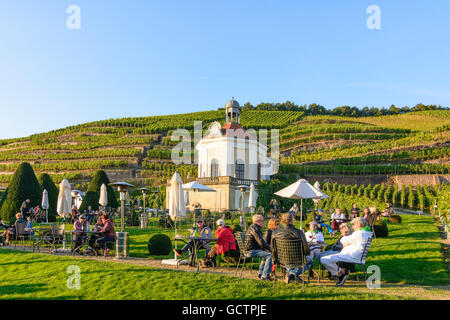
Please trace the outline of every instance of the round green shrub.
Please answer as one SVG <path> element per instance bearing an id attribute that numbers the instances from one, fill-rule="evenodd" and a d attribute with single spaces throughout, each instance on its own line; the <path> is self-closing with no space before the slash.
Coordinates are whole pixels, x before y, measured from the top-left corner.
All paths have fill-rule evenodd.
<path id="1" fill-rule="evenodd" d="M 152 236 L 149 240 L 148 244 L 148 248 L 150 255 L 167 255 L 171 253 L 172 249 L 172 242 L 170 238 L 167 235 L 163 234 L 157 234 Z"/>
<path id="2" fill-rule="evenodd" d="M 392 216 L 391 214 L 390 221 L 392 223 L 401 223 L 402 221 L 402 219 L 400 215 L 394 214 Z"/>
<path id="3" fill-rule="evenodd" d="M 376 221 L 374 225 L 374 229 L 376 238 L 381 238 L 388 237 L 389 232 L 388 229 L 387 224 L 383 221 Z"/>

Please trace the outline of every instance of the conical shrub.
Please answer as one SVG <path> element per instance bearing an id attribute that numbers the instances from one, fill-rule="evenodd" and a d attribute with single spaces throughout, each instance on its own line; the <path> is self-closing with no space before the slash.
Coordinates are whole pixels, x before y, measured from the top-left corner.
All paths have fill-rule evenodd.
<path id="1" fill-rule="evenodd" d="M 1 216 L 2 219 L 11 223 L 15 222 L 15 214 L 20 211 L 20 207 L 23 201 L 25 201 L 28 197 L 30 200 L 30 205 L 33 207 L 41 204 L 42 196 L 40 186 L 32 167 L 28 162 L 24 162 L 16 169 L 6 191 L 6 196 L 0 210 Z"/>
<path id="2" fill-rule="evenodd" d="M 106 184 L 107 190 L 108 206 L 112 208 L 117 208 L 118 206 L 117 200 L 114 191 L 113 187 L 109 185 L 110 182 L 104 170 L 98 170 L 94 175 L 88 187 L 88 189 L 81 205 L 79 209 L 82 213 L 90 206 L 92 207 L 92 210 L 98 210 L 99 204 L 98 202 L 100 197 L 100 189 L 102 184 Z"/>
<path id="3" fill-rule="evenodd" d="M 49 203 L 48 216 L 49 221 L 53 222 L 56 221 L 57 211 L 56 213 L 57 207 L 57 200 L 59 191 L 49 174 L 45 173 L 41 173 L 43 174 L 38 175 L 38 180 L 41 190 L 41 195 L 43 191 L 43 189 L 47 190 Z M 41 201 L 40 206 L 42 203 L 42 195 L 41 197 Z"/>

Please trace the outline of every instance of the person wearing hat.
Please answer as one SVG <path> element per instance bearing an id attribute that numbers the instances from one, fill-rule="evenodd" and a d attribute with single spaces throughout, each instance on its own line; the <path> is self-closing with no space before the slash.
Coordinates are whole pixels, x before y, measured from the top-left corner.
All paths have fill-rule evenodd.
<path id="1" fill-rule="evenodd" d="M 322 231 L 322 227 L 324 226 L 327 227 L 328 232 L 329 234 L 333 232 L 333 230 L 330 225 L 324 223 L 323 216 L 324 210 L 319 208 L 318 213 L 315 218 L 315 220 L 318 224 L 319 228 L 319 231 Z"/>
<path id="2" fill-rule="evenodd" d="M 190 237 L 195 237 L 208 238 L 212 239 L 212 233 L 209 227 L 204 222 L 203 218 L 198 218 L 196 226 L 191 230 Z M 189 252 L 190 256 L 190 265 L 193 266 L 193 262 L 194 242 L 195 241 L 191 240 L 180 250 L 174 249 L 175 254 L 180 257 L 187 251 Z M 206 249 L 207 254 L 210 249 L 210 241 L 205 240 L 201 240 L 198 246 L 198 249 Z"/>
<path id="3" fill-rule="evenodd" d="M 234 237 L 232 228 L 226 225 L 225 221 L 223 219 L 219 219 L 216 223 L 218 227 L 215 233 L 217 240 L 215 247 L 210 250 L 206 257 L 204 261 L 204 267 L 211 266 L 216 267 L 216 256 L 223 253 L 234 254 L 229 251 L 236 251 L 237 249 L 235 237 Z"/>

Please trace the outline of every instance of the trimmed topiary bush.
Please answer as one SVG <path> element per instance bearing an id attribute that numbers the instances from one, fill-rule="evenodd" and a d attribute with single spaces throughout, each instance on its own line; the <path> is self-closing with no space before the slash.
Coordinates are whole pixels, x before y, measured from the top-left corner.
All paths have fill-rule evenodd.
<path id="1" fill-rule="evenodd" d="M 37 181 L 38 180 L 42 193 L 44 189 L 47 190 L 48 194 L 49 205 L 48 214 L 48 219 L 51 223 L 52 222 L 56 221 L 57 211 L 56 213 L 57 207 L 57 200 L 59 191 L 49 174 L 43 173 L 37 177 Z"/>
<path id="2" fill-rule="evenodd" d="M 20 212 L 20 207 L 23 201 L 25 201 L 28 197 L 30 200 L 30 206 L 41 205 L 42 195 L 41 190 L 33 169 L 29 163 L 24 162 L 16 169 L 6 191 L 6 195 L 0 210 L 1 214 L 1 218 L 5 221 L 8 221 L 12 224 L 15 220 L 15 214 Z"/>
<path id="3" fill-rule="evenodd" d="M 392 216 L 391 214 L 390 221 L 392 223 L 401 223 L 402 221 L 402 219 L 400 215 L 394 214 Z"/>
<path id="4" fill-rule="evenodd" d="M 109 185 L 110 182 L 104 170 L 98 170 L 94 175 L 88 187 L 88 189 L 79 210 L 83 213 L 90 205 L 94 211 L 98 210 L 99 204 L 98 202 L 100 197 L 100 189 L 102 184 L 106 184 L 107 192 L 108 206 L 112 208 L 117 208 L 118 205 L 115 193 L 113 187 Z"/>
<path id="5" fill-rule="evenodd" d="M 167 235 L 163 234 L 157 234 L 152 236 L 149 240 L 148 245 L 149 254 L 152 255 L 167 255 L 171 253 L 172 249 L 172 242 L 170 238 Z"/>
<path id="6" fill-rule="evenodd" d="M 374 225 L 374 229 L 376 238 L 381 238 L 388 237 L 389 232 L 388 229 L 387 224 L 383 221 L 376 221 Z"/>

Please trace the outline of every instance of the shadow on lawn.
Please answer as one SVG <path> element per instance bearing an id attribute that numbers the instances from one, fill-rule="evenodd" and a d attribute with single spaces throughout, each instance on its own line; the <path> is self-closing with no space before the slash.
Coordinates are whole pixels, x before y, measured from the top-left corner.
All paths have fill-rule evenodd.
<path id="1" fill-rule="evenodd" d="M 45 284 L 41 283 L 42 284 L 28 284 L 12 285 L 8 285 L 0 286 L 0 295 L 9 294 L 16 294 L 21 293 L 19 294 L 31 293 L 43 290 L 45 288 Z"/>
<path id="2" fill-rule="evenodd" d="M 438 238 L 438 234 L 435 232 L 422 232 L 418 233 L 413 233 L 403 234 L 393 235 L 389 235 L 388 238 L 406 238 L 425 239 L 436 239 Z"/>

